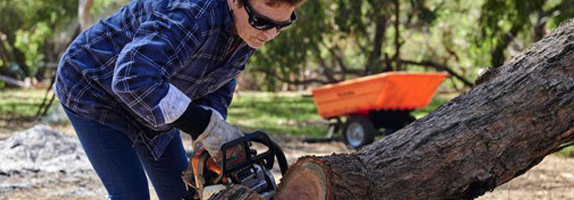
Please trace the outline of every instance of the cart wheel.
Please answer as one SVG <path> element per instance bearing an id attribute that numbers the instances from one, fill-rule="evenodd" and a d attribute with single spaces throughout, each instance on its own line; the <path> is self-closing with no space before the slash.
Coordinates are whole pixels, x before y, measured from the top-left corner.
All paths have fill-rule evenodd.
<path id="1" fill-rule="evenodd" d="M 358 149 L 365 145 L 371 144 L 374 140 L 374 138 L 376 131 L 373 125 L 369 119 L 365 117 L 355 115 L 348 118 L 343 126 L 343 137 L 346 144 L 350 147 L 354 149 Z"/>

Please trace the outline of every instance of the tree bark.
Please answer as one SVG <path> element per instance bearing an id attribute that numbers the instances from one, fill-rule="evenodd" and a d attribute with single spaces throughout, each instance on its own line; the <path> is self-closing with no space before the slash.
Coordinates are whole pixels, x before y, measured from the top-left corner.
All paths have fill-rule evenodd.
<path id="1" fill-rule="evenodd" d="M 241 199 L 260 200 L 265 200 L 255 192 L 242 185 L 234 185 L 234 186 L 216 194 L 210 197 L 209 200 L 232 200 Z"/>
<path id="2" fill-rule="evenodd" d="M 473 199 L 522 174 L 542 161 L 544 157 L 560 149 L 567 143 L 574 141 L 574 67 L 574 20 L 570 20 L 503 66 L 489 71 L 480 78 L 480 83 L 467 93 L 457 97 L 426 116 L 389 136 L 352 154 L 336 154 L 324 157 L 307 157 L 299 159 L 289 170 L 281 182 L 275 199 L 452 199 Z"/>

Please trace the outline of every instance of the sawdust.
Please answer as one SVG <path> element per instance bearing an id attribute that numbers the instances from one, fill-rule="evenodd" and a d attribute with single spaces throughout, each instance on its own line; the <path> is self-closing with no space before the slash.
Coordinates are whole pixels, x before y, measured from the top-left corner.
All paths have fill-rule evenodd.
<path id="1" fill-rule="evenodd" d="M 89 163 L 78 141 L 75 137 L 57 132 L 45 125 L 37 125 L 25 131 L 12 133 L 12 136 L 4 140 L 0 141 L 0 173 L 0 199 L 99 199 L 105 195 L 105 191 L 101 187 L 97 178 L 93 172 Z"/>
<path id="2" fill-rule="evenodd" d="M 57 132 L 46 126 L 37 126 L 26 131 L 13 133 L 9 138 L 0 142 L 0 200 L 40 199 L 38 200 L 72 199 L 93 200 L 106 198 L 106 192 L 96 175 L 92 170 L 76 138 L 71 134 L 65 134 Z M 551 155 L 538 165 L 523 175 L 479 198 L 479 200 L 542 199 L 563 200 L 574 199 L 574 159 Z M 338 142 L 307 144 L 296 138 L 276 138 L 285 152 L 289 163 L 293 163 L 299 157 L 307 155 L 328 155 L 335 153 L 350 152 L 343 143 Z M 190 140 L 184 136 L 184 144 L 190 144 Z M 279 169 L 273 170 L 279 180 Z M 154 194 L 151 199 L 157 199 Z M 153 186 L 150 189 L 153 195 Z"/>

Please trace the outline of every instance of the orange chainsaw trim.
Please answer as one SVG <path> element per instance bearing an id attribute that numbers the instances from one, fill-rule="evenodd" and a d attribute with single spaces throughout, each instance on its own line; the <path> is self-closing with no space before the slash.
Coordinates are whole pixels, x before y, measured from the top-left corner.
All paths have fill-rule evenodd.
<path id="1" fill-rule="evenodd" d="M 207 161 L 206 166 L 207 170 L 216 173 L 217 175 L 221 175 L 222 174 L 222 170 L 221 167 L 218 166 L 215 160 L 211 157 L 209 157 Z M 194 175 L 197 175 L 198 173 L 199 156 L 193 156 L 191 162 L 193 166 L 194 171 Z M 227 183 L 227 178 L 225 177 L 223 177 L 221 181 L 224 183 Z M 201 155 L 205 150 L 203 149 L 196 155 Z"/>
<path id="2" fill-rule="evenodd" d="M 448 74 L 443 72 L 388 72 L 345 81 L 338 83 L 325 85 L 312 90 L 313 98 L 320 116 L 326 119 L 333 117 L 349 115 L 355 113 L 364 113 L 373 110 L 412 109 L 424 108 L 430 103 L 435 92 L 438 88 L 440 84 Z"/>

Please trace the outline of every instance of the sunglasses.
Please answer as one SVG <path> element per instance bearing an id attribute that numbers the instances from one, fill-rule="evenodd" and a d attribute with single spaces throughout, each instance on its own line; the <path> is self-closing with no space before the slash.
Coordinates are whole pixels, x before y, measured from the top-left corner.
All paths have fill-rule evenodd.
<path id="1" fill-rule="evenodd" d="M 246 11 L 249 17 L 249 22 L 252 27 L 259 30 L 268 30 L 274 28 L 278 30 L 282 30 L 289 27 L 290 26 L 299 18 L 294 10 L 292 14 L 291 13 L 291 17 L 289 20 L 282 22 L 276 22 L 264 16 L 258 14 L 254 12 L 248 1 L 249 0 L 242 0 L 243 3 Z"/>

